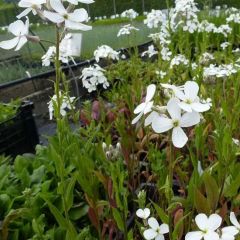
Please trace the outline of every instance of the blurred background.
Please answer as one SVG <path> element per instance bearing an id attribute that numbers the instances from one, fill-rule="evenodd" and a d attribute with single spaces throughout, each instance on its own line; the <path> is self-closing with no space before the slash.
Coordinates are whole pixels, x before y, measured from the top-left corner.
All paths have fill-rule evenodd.
<path id="1" fill-rule="evenodd" d="M 174 5 L 174 0 L 95 0 L 95 4 L 85 5 L 80 5 L 80 7 L 84 7 L 88 12 L 90 17 L 90 23 L 93 27 L 93 31 L 83 32 L 82 53 L 78 60 L 79 61 L 91 58 L 95 49 L 101 45 L 106 44 L 116 49 L 129 46 L 129 39 L 126 37 L 117 37 L 117 34 L 122 25 L 127 24 L 126 20 L 120 18 L 117 16 L 127 9 L 133 9 L 138 12 L 140 16 L 135 20 L 134 25 L 142 31 L 138 31 L 132 40 L 138 44 L 149 41 L 148 34 L 157 30 L 149 30 L 143 23 L 143 15 L 150 11 L 153 9 L 165 9 L 167 5 L 172 6 Z M 37 74 L 51 70 L 53 67 L 42 67 L 41 58 L 43 56 L 50 45 L 46 44 L 42 45 L 38 44 L 28 43 L 18 52 L 0 49 L 0 84 L 33 76 Z M 7 33 L 7 26 L 16 20 L 15 16 L 23 10 L 17 7 L 18 1 L 12 0 L 0 0 L 0 41 L 10 39 L 13 37 Z M 38 17 L 35 17 L 30 14 L 31 29 L 31 33 L 37 35 L 46 40 L 54 40 L 54 31 L 53 27 L 43 23 Z M 207 6 L 214 9 L 217 6 L 224 6 L 240 8 L 240 0 L 197 0 L 200 8 Z"/>

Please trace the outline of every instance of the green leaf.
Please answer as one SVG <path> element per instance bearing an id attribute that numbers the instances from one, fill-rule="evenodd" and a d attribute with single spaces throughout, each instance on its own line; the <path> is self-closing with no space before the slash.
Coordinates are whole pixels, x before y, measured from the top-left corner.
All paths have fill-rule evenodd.
<path id="1" fill-rule="evenodd" d="M 218 189 L 219 189 L 217 184 L 214 178 L 207 172 L 205 172 L 203 176 L 203 180 L 205 185 L 207 196 L 208 203 L 212 210 L 216 209 L 217 205 L 218 205 L 219 193 Z"/>
<path id="2" fill-rule="evenodd" d="M 152 202 L 152 203 L 154 207 L 157 212 L 158 215 L 163 223 L 167 223 L 167 225 L 169 221 L 169 217 L 168 216 L 161 207 L 156 204 L 157 203 Z"/>
<path id="3" fill-rule="evenodd" d="M 65 188 L 66 190 L 65 195 L 65 199 L 67 210 L 68 211 L 70 210 L 73 204 L 74 195 L 73 192 L 77 177 L 76 173 L 67 183 Z"/>
<path id="4" fill-rule="evenodd" d="M 124 231 L 124 225 L 120 212 L 115 208 L 113 208 L 113 216 L 117 224 L 118 228 L 122 231 Z"/>
<path id="5" fill-rule="evenodd" d="M 208 202 L 206 198 L 198 189 L 195 190 L 194 203 L 196 210 L 197 208 L 198 213 L 202 213 L 209 214 L 210 212 L 210 207 Z"/>
<path id="6" fill-rule="evenodd" d="M 33 173 L 30 178 L 31 178 L 31 183 L 38 183 L 42 182 L 42 180 L 44 176 L 45 171 L 45 167 L 43 165 L 33 171 Z"/>

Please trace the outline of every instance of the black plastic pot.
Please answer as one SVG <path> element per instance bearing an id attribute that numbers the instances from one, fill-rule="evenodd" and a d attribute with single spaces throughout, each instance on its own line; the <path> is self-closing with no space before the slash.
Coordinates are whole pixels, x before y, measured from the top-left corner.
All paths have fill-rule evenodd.
<path id="1" fill-rule="evenodd" d="M 3 154 L 14 157 L 20 154 L 27 153 L 35 153 L 35 147 L 39 142 L 39 138 L 35 122 L 33 115 L 33 110 L 34 106 L 32 102 L 26 101 L 21 104 L 18 110 L 16 115 L 10 119 L 0 124 L 0 155 Z"/>

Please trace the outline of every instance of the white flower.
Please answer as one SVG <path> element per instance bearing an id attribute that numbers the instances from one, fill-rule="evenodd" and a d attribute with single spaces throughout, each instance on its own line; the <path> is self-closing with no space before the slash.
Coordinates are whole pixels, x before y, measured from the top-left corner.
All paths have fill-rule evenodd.
<path id="1" fill-rule="evenodd" d="M 184 91 L 182 91 L 176 90 L 176 97 L 183 101 L 178 104 L 180 108 L 182 108 L 184 111 L 189 112 L 195 111 L 198 112 L 204 112 L 210 109 L 210 105 L 207 103 L 201 103 L 199 97 L 198 98 L 199 87 L 197 83 L 193 81 L 187 81 L 184 86 Z"/>
<path id="2" fill-rule="evenodd" d="M 156 28 L 160 25 L 158 24 L 163 24 L 165 23 L 167 19 L 166 14 L 165 14 L 160 10 L 156 10 L 152 9 L 152 10 L 148 15 L 147 13 L 147 17 L 144 21 L 144 25 L 145 23 L 148 27 L 149 28 Z"/>
<path id="3" fill-rule="evenodd" d="M 200 231 L 195 231 L 187 233 L 186 237 L 185 235 L 185 240 L 202 240 L 200 239 L 209 240 L 219 240 L 219 234 L 215 231 L 220 227 L 222 220 L 222 218 L 217 214 L 213 214 L 208 217 L 204 214 L 198 214 L 195 219 L 195 221 Z"/>
<path id="4" fill-rule="evenodd" d="M 138 114 L 139 115 L 132 120 L 132 124 L 134 124 L 138 122 L 142 116 L 150 112 L 153 105 L 153 101 L 151 101 L 154 96 L 156 90 L 156 86 L 153 84 L 152 84 L 147 87 L 147 92 L 146 97 L 144 102 L 137 106 L 135 110 L 134 109 L 134 114 Z"/>
<path id="5" fill-rule="evenodd" d="M 41 5 L 46 3 L 46 0 L 21 0 L 18 4 L 18 6 L 22 8 L 26 8 L 22 13 L 17 16 L 18 20 L 19 19 L 25 16 L 31 12 L 35 15 L 36 15 L 38 10 L 40 10 L 42 6 Z"/>
<path id="6" fill-rule="evenodd" d="M 50 3 L 51 7 L 57 12 L 53 12 L 45 10 L 43 13 L 44 16 L 51 21 L 58 24 L 65 23 L 65 27 L 68 29 L 77 30 L 81 30 L 85 31 L 93 29 L 92 28 L 92 27 L 81 23 L 88 20 L 88 14 L 86 10 L 82 8 L 74 10 L 74 12 L 70 13 L 65 9 L 61 1 L 59 0 L 50 0 Z"/>
<path id="7" fill-rule="evenodd" d="M 221 234 L 219 240 L 235 240 L 235 235 L 237 235 L 239 231 L 235 226 L 229 226 L 225 227 L 220 230 Z"/>
<path id="8" fill-rule="evenodd" d="M 231 222 L 237 230 L 239 234 L 240 230 L 240 226 L 239 222 L 238 222 L 234 212 L 231 212 L 230 215 L 230 220 Z"/>
<path id="9" fill-rule="evenodd" d="M 102 86 L 103 84 L 103 88 L 106 89 L 109 87 L 109 83 L 104 75 L 104 71 L 106 71 L 100 67 L 100 66 L 96 64 L 93 66 L 88 67 L 90 68 L 85 68 L 82 70 L 82 74 L 80 78 L 82 78 L 82 82 L 84 87 L 88 89 L 88 92 L 96 91 L 97 90 L 97 86 L 101 84 Z"/>
<path id="10" fill-rule="evenodd" d="M 100 58 L 106 58 L 114 60 L 119 60 L 119 53 L 116 51 L 115 51 L 110 47 L 106 45 L 103 45 L 99 47 L 94 51 L 94 56 L 96 61 L 99 62 L 100 60 Z"/>
<path id="11" fill-rule="evenodd" d="M 150 45 L 148 48 L 148 50 L 143 52 L 141 56 L 144 57 L 142 56 L 148 55 L 149 59 L 150 58 L 155 55 L 158 54 L 158 50 L 157 52 L 154 48 L 154 45 Z"/>
<path id="12" fill-rule="evenodd" d="M 8 50 L 14 48 L 15 48 L 15 51 L 18 51 L 27 41 L 28 34 L 29 30 L 29 21 L 28 17 L 24 25 L 24 21 L 18 20 L 14 22 L 9 25 L 8 30 L 10 32 L 14 35 L 17 36 L 13 38 L 13 39 L 0 42 L 0 48 L 6 49 Z"/>
<path id="13" fill-rule="evenodd" d="M 150 209 L 149 208 L 145 208 L 143 209 L 138 209 L 136 212 L 136 214 L 139 218 L 146 219 L 150 216 Z"/>
<path id="14" fill-rule="evenodd" d="M 156 71 L 156 74 L 160 76 L 161 80 L 162 79 L 168 74 L 166 72 L 160 71 Z"/>
<path id="15" fill-rule="evenodd" d="M 89 4 L 94 3 L 94 1 L 92 0 L 65 0 L 68 2 L 72 4 L 77 5 L 80 1 L 80 3 Z"/>
<path id="16" fill-rule="evenodd" d="M 172 129 L 172 137 L 173 145 L 178 148 L 181 148 L 187 143 L 188 139 L 187 135 L 185 133 L 182 128 L 194 126 L 200 122 L 200 117 L 199 113 L 195 112 L 188 112 L 181 115 L 181 109 L 179 106 L 179 100 L 175 98 L 171 98 L 173 99 L 170 99 L 167 105 L 167 110 L 171 118 L 166 117 L 159 115 L 160 116 L 155 116 L 153 123 L 152 121 L 152 126 L 153 130 L 157 133 L 162 133 Z"/>
<path id="17" fill-rule="evenodd" d="M 42 66 L 50 66 L 50 64 L 53 60 L 54 62 L 54 57 L 56 53 L 56 48 L 55 46 L 51 46 L 45 54 L 45 55 L 42 56 Z"/>
<path id="18" fill-rule="evenodd" d="M 145 230 L 143 234 L 145 239 L 148 240 L 153 240 L 151 239 L 160 240 L 164 240 L 164 234 L 169 233 L 169 226 L 167 224 L 163 224 L 159 225 L 158 221 L 154 218 L 152 217 L 148 219 L 148 223 L 150 227 L 149 229 Z"/>
<path id="19" fill-rule="evenodd" d="M 136 28 L 130 24 L 126 25 L 124 25 L 119 31 L 117 35 L 117 37 L 121 36 L 122 35 L 130 35 L 132 31 L 140 31 L 138 30 L 140 29 Z"/>
<path id="20" fill-rule="evenodd" d="M 224 51 L 229 45 L 230 47 L 230 43 L 229 42 L 225 42 L 221 44 L 220 46 Z"/>
<path id="21" fill-rule="evenodd" d="M 170 68 L 173 68 L 173 66 L 177 65 L 177 66 L 181 64 L 186 65 L 190 64 L 189 63 L 189 61 L 184 55 L 178 54 L 178 55 L 174 57 L 171 61 L 170 66 Z"/>
<path id="22" fill-rule="evenodd" d="M 68 110 L 69 110 L 76 108 L 72 105 L 75 99 L 75 97 L 72 97 L 62 96 L 62 94 L 63 93 L 59 92 L 60 100 L 60 104 L 61 104 L 60 108 L 60 112 L 61 116 L 66 116 Z M 55 94 L 48 103 L 49 115 L 51 121 L 53 119 L 54 107 L 55 106 L 57 106 L 57 97 Z"/>
<path id="23" fill-rule="evenodd" d="M 121 15 L 121 17 L 126 18 L 128 18 L 132 20 L 136 18 L 138 15 L 138 13 L 132 9 L 131 9 L 124 11 Z"/>

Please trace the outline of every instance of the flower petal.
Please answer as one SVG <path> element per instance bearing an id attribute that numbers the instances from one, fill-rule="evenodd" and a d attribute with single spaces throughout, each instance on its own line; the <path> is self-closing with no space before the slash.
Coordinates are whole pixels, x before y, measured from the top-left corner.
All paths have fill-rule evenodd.
<path id="1" fill-rule="evenodd" d="M 197 97 L 199 91 L 199 87 L 197 83 L 193 81 L 187 81 L 184 86 L 184 92 L 186 96 L 186 98 L 188 98 L 192 100 L 195 100 Z"/>
<path id="2" fill-rule="evenodd" d="M 146 103 L 144 102 L 140 104 L 135 108 L 134 113 L 135 114 L 137 114 L 144 111 L 145 106 L 146 108 Z"/>
<path id="3" fill-rule="evenodd" d="M 190 232 L 186 234 L 185 239 L 186 240 L 201 240 L 203 236 L 203 233 L 200 231 L 192 231 L 194 232 Z"/>
<path id="4" fill-rule="evenodd" d="M 20 39 L 15 50 L 16 51 L 20 50 L 25 43 L 27 43 L 27 38 L 25 36 L 21 36 L 23 37 L 20 37 Z"/>
<path id="5" fill-rule="evenodd" d="M 0 48 L 2 48 L 8 50 L 13 48 L 17 46 L 15 45 L 17 45 L 19 41 L 19 37 L 17 37 L 13 38 L 13 39 L 0 42 Z"/>
<path id="6" fill-rule="evenodd" d="M 240 230 L 240 225 L 238 221 L 237 220 L 236 216 L 234 212 L 231 212 L 230 215 L 230 220 L 232 224 Z"/>
<path id="7" fill-rule="evenodd" d="M 148 223 L 150 227 L 154 230 L 157 230 L 159 228 L 159 224 L 157 220 L 153 217 L 152 217 L 148 219 Z"/>
<path id="8" fill-rule="evenodd" d="M 18 20 L 14 22 L 9 25 L 8 30 L 10 32 L 16 36 L 19 36 L 21 32 L 21 31 L 24 27 L 24 25 L 23 21 L 19 20 Z"/>
<path id="9" fill-rule="evenodd" d="M 64 19 L 59 13 L 56 13 L 45 10 L 43 13 L 44 17 L 45 17 L 51 21 L 55 23 L 61 23 L 65 20 Z"/>
<path id="10" fill-rule="evenodd" d="M 205 231 L 208 227 L 208 217 L 204 214 L 199 214 L 195 217 L 195 221 L 197 225 L 200 230 Z"/>
<path id="11" fill-rule="evenodd" d="M 171 119 L 164 117 L 159 116 L 155 116 L 155 117 L 152 122 L 152 126 L 153 130 L 157 133 L 162 133 L 167 131 L 173 128 L 173 124 Z"/>
<path id="12" fill-rule="evenodd" d="M 65 14 L 67 14 L 67 12 L 62 3 L 60 0 L 50 0 L 50 4 L 53 10 L 62 15 Z"/>
<path id="13" fill-rule="evenodd" d="M 154 84 L 152 84 L 148 86 L 147 89 L 146 100 L 144 101 L 148 102 L 151 101 L 151 100 L 153 97 L 155 93 L 156 89 L 156 85 Z"/>
<path id="14" fill-rule="evenodd" d="M 27 8 L 18 15 L 16 17 L 19 19 L 29 14 L 32 10 L 31 8 Z"/>
<path id="15" fill-rule="evenodd" d="M 152 229 L 148 229 L 143 232 L 144 237 L 146 240 L 150 240 L 154 239 L 157 235 L 157 232 Z"/>
<path id="16" fill-rule="evenodd" d="M 165 234 L 169 232 L 169 228 L 168 224 L 161 224 L 160 227 L 160 232 L 161 234 Z"/>
<path id="17" fill-rule="evenodd" d="M 178 148 L 181 148 L 187 143 L 188 139 L 188 138 L 185 133 L 181 127 L 175 127 L 174 129 L 173 127 L 172 137 L 172 141 L 174 146 Z"/>
<path id="18" fill-rule="evenodd" d="M 151 123 L 152 125 L 152 121 L 153 122 L 155 118 L 160 116 L 159 113 L 158 113 L 154 111 L 152 112 L 146 117 L 144 125 L 145 127 L 150 125 Z"/>
<path id="19" fill-rule="evenodd" d="M 217 230 L 221 225 L 222 221 L 222 218 L 217 214 L 214 214 L 210 215 L 210 216 L 208 220 L 208 229 L 212 230 L 213 231 Z"/>
<path id="20" fill-rule="evenodd" d="M 133 119 L 131 123 L 134 125 L 135 124 L 140 120 L 143 115 L 143 112 L 140 113 L 140 114 Z"/>
<path id="21" fill-rule="evenodd" d="M 238 234 L 239 230 L 234 226 L 228 226 L 221 229 L 221 230 L 223 234 L 232 235 L 234 236 Z"/>
<path id="22" fill-rule="evenodd" d="M 180 102 L 179 104 L 178 102 L 179 107 L 182 109 L 187 112 L 192 112 L 192 108 L 191 105 L 184 102 Z"/>
<path id="23" fill-rule="evenodd" d="M 192 103 L 191 106 L 194 111 L 199 112 L 204 112 L 209 110 L 210 108 L 209 104 L 205 104 L 198 102 L 196 103 Z"/>
<path id="24" fill-rule="evenodd" d="M 197 112 L 190 112 L 192 113 L 186 112 L 188 113 L 183 114 L 180 120 L 180 126 L 183 127 L 190 127 L 195 125 L 199 123 L 200 121 L 200 114 Z"/>
<path id="25" fill-rule="evenodd" d="M 136 215 L 140 218 L 144 218 L 144 210 L 140 209 L 139 209 L 136 211 Z"/>
<path id="26" fill-rule="evenodd" d="M 65 20 L 65 26 L 67 29 L 78 30 L 87 31 L 92 29 L 92 26 L 89 26 L 78 22 L 74 22 L 69 20 Z"/>
<path id="27" fill-rule="evenodd" d="M 167 109 L 170 115 L 173 120 L 180 119 L 181 117 L 181 110 L 179 106 L 178 107 L 179 100 L 175 98 L 171 98 L 173 99 L 170 99 L 167 105 Z"/>
<path id="28" fill-rule="evenodd" d="M 88 20 L 88 14 L 86 10 L 82 8 L 80 9 L 76 9 L 73 13 L 69 13 L 69 20 L 72 21 L 79 22 L 83 22 Z"/>
<path id="29" fill-rule="evenodd" d="M 164 236 L 162 234 L 158 234 L 155 238 L 155 240 L 165 240 Z"/>
<path id="30" fill-rule="evenodd" d="M 146 114 L 150 112 L 151 110 L 153 105 L 153 101 L 149 102 L 147 102 L 144 110 L 144 114 Z"/>
<path id="31" fill-rule="evenodd" d="M 219 240 L 219 236 L 216 232 L 212 231 L 208 231 L 204 236 L 204 240 Z"/>

